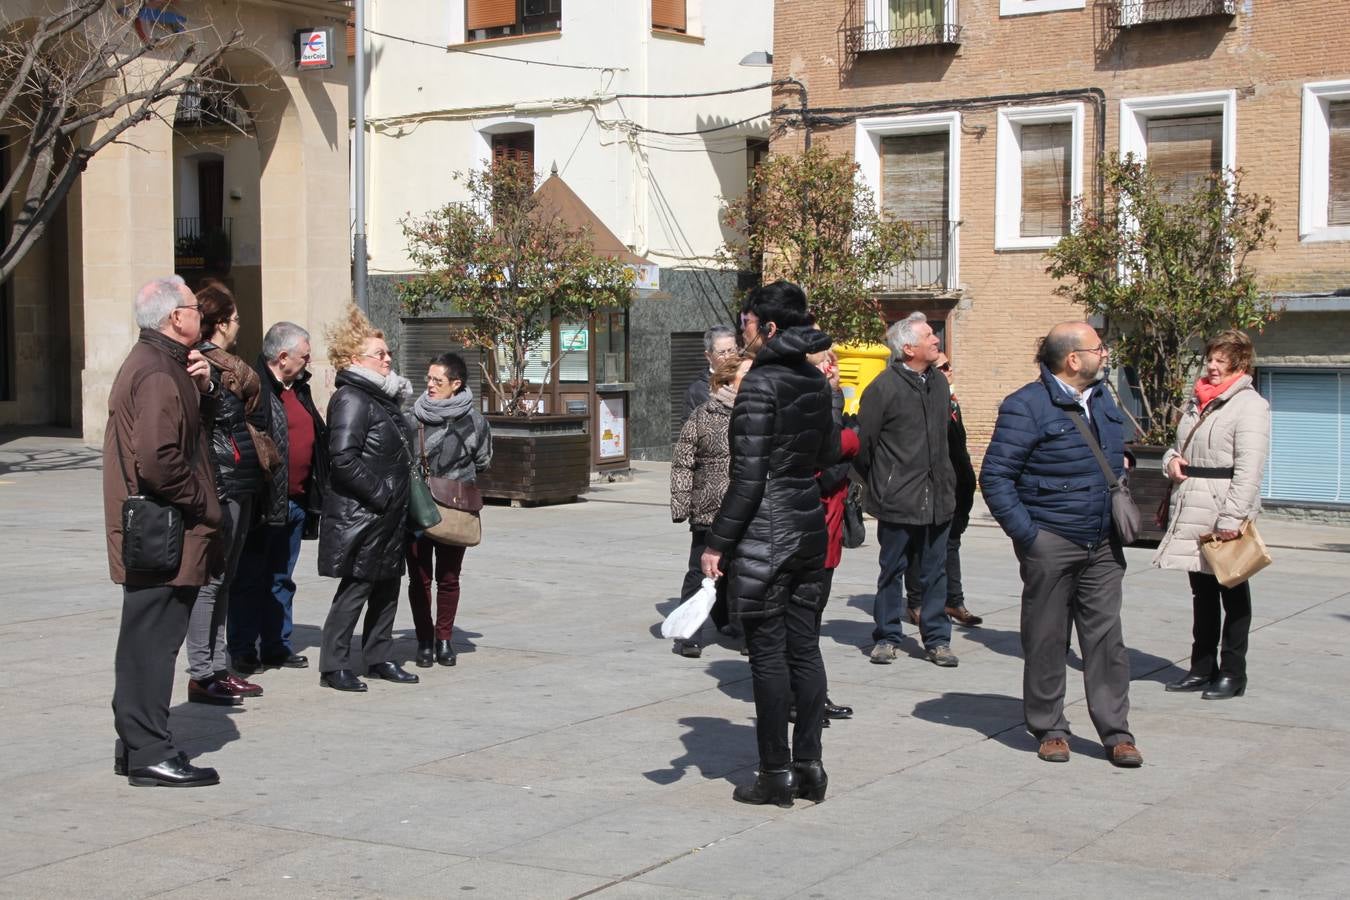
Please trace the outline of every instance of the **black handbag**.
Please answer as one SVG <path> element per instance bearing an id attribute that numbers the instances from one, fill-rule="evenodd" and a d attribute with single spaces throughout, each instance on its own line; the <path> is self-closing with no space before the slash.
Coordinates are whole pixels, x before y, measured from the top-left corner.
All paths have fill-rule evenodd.
<path id="1" fill-rule="evenodd" d="M 122 561 L 126 573 L 151 576 L 174 575 L 180 570 L 184 538 L 184 524 L 181 510 L 150 495 L 138 494 L 129 496 L 123 501 L 121 513 L 122 537 Z"/>
<path id="2" fill-rule="evenodd" d="M 845 496 L 843 509 L 842 536 L 842 543 L 844 548 L 853 549 L 862 546 L 866 539 L 866 531 L 863 515 L 863 506 L 862 499 L 863 489 L 860 483 L 850 480 Z"/>
<path id="3" fill-rule="evenodd" d="M 1128 545 L 1134 542 L 1139 536 L 1142 529 L 1142 516 L 1130 493 L 1127 480 L 1117 479 L 1096 438 L 1092 433 L 1080 412 L 1073 410 L 1069 414 L 1095 456 L 1106 478 L 1111 497 L 1111 516 L 1114 527 L 1123 544 Z"/>

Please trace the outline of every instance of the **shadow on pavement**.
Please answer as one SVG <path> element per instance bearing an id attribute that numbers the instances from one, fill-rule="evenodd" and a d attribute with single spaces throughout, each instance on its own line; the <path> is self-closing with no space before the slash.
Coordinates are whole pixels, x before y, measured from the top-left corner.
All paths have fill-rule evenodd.
<path id="1" fill-rule="evenodd" d="M 0 443 L 0 475 L 16 472 L 44 472 L 83 469 L 97 470 L 101 468 L 101 452 L 97 449 L 83 446 L 67 448 L 43 450 L 39 449 L 27 450 L 6 449 Z"/>
<path id="2" fill-rule="evenodd" d="M 1034 753 L 1038 751 L 1038 741 L 1023 728 L 1022 702 L 1020 698 L 996 694 L 970 694 L 953 692 L 916 703 L 912 715 L 916 718 L 937 724 L 968 729 L 1016 751 Z M 1075 754 L 1105 759 L 1105 751 L 1096 742 L 1074 736 L 1070 738 L 1070 749 Z"/>
<path id="3" fill-rule="evenodd" d="M 247 711 L 246 705 L 232 706 L 217 706 L 197 703 L 183 702 L 170 709 L 170 722 L 175 744 L 192 758 L 200 754 L 216 752 L 240 737 L 240 732 L 232 717 Z"/>
<path id="4" fill-rule="evenodd" d="M 730 774 L 755 763 L 757 759 L 757 748 L 755 730 L 752 726 L 733 723 L 723 718 L 692 716 L 680 719 L 678 723 L 685 727 L 680 739 L 684 747 L 684 753 L 670 761 L 670 767 L 643 772 L 644 777 L 657 784 L 672 784 L 681 780 L 692 768 L 704 779 L 724 779 L 731 782 Z"/>

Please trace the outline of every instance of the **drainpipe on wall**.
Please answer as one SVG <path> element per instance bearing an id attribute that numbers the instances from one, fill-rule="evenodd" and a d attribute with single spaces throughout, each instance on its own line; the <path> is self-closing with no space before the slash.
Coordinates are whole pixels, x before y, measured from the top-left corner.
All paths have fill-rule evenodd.
<path id="1" fill-rule="evenodd" d="M 356 95 L 353 158 L 353 176 L 355 180 L 355 218 L 353 240 L 353 271 L 355 304 L 363 312 L 368 312 L 367 281 L 366 190 L 365 155 L 365 134 L 366 130 L 365 109 L 365 0 L 355 0 L 355 63 L 354 90 Z"/>

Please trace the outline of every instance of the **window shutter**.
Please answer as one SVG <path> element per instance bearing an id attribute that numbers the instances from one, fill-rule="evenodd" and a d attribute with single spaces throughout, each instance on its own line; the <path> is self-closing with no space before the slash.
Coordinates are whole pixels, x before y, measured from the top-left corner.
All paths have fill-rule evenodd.
<path id="1" fill-rule="evenodd" d="M 1061 237 L 1068 231 L 1070 206 L 1070 178 L 1072 127 L 1070 122 L 1022 125 L 1021 130 L 1021 237 Z"/>
<path id="2" fill-rule="evenodd" d="M 671 332 L 670 337 L 669 390 L 670 410 L 670 438 L 672 445 L 677 441 L 685 420 L 684 410 L 685 394 L 689 384 L 696 379 L 706 377 L 708 368 L 703 345 L 703 332 Z"/>
<path id="3" fill-rule="evenodd" d="M 429 360 L 448 352 L 458 353 L 465 361 L 468 372 L 467 385 L 474 393 L 475 398 L 483 397 L 483 379 L 480 365 L 483 355 L 479 348 L 466 345 L 456 337 L 455 329 L 469 325 L 470 319 L 438 317 L 434 318 L 405 318 L 402 322 L 402 335 L 398 345 L 399 372 L 409 378 L 418 394 L 426 389 L 425 381 Z"/>
<path id="4" fill-rule="evenodd" d="M 472 30 L 514 25 L 517 21 L 517 0 L 466 0 L 466 29 Z"/>
<path id="5" fill-rule="evenodd" d="M 1222 115 L 1209 115 L 1149 120 L 1147 128 L 1147 161 L 1151 170 L 1160 183 L 1172 183 L 1172 188 L 1164 195 L 1170 202 L 1179 202 L 1187 196 L 1211 173 L 1222 169 Z"/>
<path id="6" fill-rule="evenodd" d="M 1279 500 L 1344 503 L 1350 498 L 1350 433 L 1350 392 L 1345 390 L 1350 377 L 1341 372 L 1294 371 L 1260 372 L 1260 393 L 1269 401 L 1271 408 L 1271 432 L 1270 451 L 1262 488 L 1262 497 Z"/>
<path id="7" fill-rule="evenodd" d="M 493 162 L 508 160 L 519 162 L 531 172 L 535 171 L 533 162 L 534 138 L 533 132 L 518 132 L 492 136 Z"/>
<path id="8" fill-rule="evenodd" d="M 1337 101 L 1329 104 L 1328 116 L 1329 134 L 1329 186 L 1327 218 L 1329 227 L 1350 225 L 1350 101 Z"/>
<path id="9" fill-rule="evenodd" d="M 883 137 L 881 141 L 882 161 L 882 209 L 893 218 L 904 221 L 928 222 L 947 219 L 948 177 L 948 132 L 941 132 Z"/>
<path id="10" fill-rule="evenodd" d="M 687 27 L 687 19 L 686 0 L 652 0 L 651 6 L 652 18 L 652 27 L 670 29 L 683 32 Z"/>

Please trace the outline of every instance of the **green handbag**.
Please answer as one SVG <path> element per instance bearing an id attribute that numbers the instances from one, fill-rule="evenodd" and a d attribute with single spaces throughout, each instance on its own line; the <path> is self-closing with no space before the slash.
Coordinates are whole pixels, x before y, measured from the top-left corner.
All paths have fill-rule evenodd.
<path id="1" fill-rule="evenodd" d="M 424 531 L 439 524 L 442 517 L 426 480 L 420 460 L 413 462 L 410 468 L 408 519 L 414 530 Z"/>

